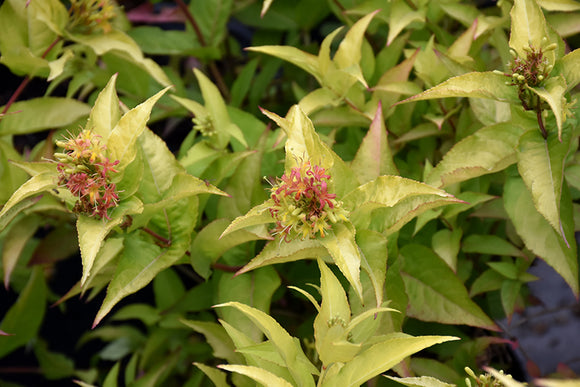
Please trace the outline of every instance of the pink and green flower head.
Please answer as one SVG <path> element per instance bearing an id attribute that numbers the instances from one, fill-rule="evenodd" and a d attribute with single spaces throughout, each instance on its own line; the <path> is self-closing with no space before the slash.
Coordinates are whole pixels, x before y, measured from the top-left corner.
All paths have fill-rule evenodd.
<path id="1" fill-rule="evenodd" d="M 105 155 L 106 147 L 100 142 L 100 136 L 96 135 L 90 130 L 83 130 L 78 136 L 69 138 L 64 141 L 56 141 L 57 145 L 65 150 L 65 153 L 55 153 L 55 157 L 58 161 L 57 170 L 59 174 L 59 185 L 67 189 L 78 199 L 73 208 L 74 212 L 94 217 L 110 219 L 108 215 L 108 209 L 117 206 L 119 198 L 115 184 L 111 182 L 111 175 L 118 172 L 115 168 L 119 161 L 111 162 Z"/>
<path id="2" fill-rule="evenodd" d="M 330 177 L 324 168 L 306 161 L 291 169 L 290 173 L 284 174 L 271 189 L 271 200 L 272 204 L 269 210 L 276 223 L 273 233 L 279 235 L 284 241 L 288 242 L 296 238 L 307 239 L 313 239 L 318 236 L 325 237 L 327 231 L 331 229 L 333 224 L 339 221 L 347 221 L 348 212 L 341 207 L 342 203 L 336 200 L 336 194 L 328 192 L 328 184 Z"/>

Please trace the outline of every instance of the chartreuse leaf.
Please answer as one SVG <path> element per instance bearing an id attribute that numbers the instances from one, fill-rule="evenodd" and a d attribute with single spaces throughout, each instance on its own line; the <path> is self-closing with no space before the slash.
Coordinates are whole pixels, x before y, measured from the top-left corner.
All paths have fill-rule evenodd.
<path id="1" fill-rule="evenodd" d="M 40 224 L 40 219 L 35 216 L 25 216 L 15 222 L 6 235 L 2 247 L 2 266 L 4 273 L 4 285 L 6 289 L 8 289 L 12 272 L 14 270 L 23 250 L 27 243 L 34 235 Z"/>
<path id="2" fill-rule="evenodd" d="M 483 175 L 500 171 L 517 161 L 515 148 L 521 135 L 524 133 L 524 129 L 511 123 L 502 123 L 485 127 L 455 144 L 445 155 L 439 163 L 427 176 L 425 182 L 436 187 L 443 187 Z"/>
<path id="3" fill-rule="evenodd" d="M 360 249 L 361 257 L 361 267 L 367 274 L 371 282 L 375 295 L 376 306 L 380 307 L 383 301 L 383 294 L 386 275 L 387 261 L 388 256 L 387 251 L 387 238 L 382 234 L 371 230 L 359 229 L 356 235 L 356 242 Z"/>
<path id="4" fill-rule="evenodd" d="M 454 340 L 458 340 L 458 338 L 449 336 L 424 336 L 414 337 L 402 334 L 393 334 L 385 336 L 383 340 L 360 353 L 352 360 L 344 365 L 339 372 L 333 375 L 327 379 L 323 379 L 322 386 L 336 386 L 353 387 L 362 385 L 364 382 L 388 370 L 400 362 L 407 357 L 425 348 L 441 343 Z"/>
<path id="5" fill-rule="evenodd" d="M 360 281 L 360 273 L 361 257 L 360 252 L 355 240 L 355 230 L 351 223 L 336 223 L 328 233 L 322 238 L 317 239 L 320 243 L 328 252 L 331 256 L 334 262 L 338 267 L 349 282 L 361 300 L 363 299 L 362 290 L 362 285 Z"/>
<path id="6" fill-rule="evenodd" d="M 194 68 L 194 73 L 198 81 L 204 100 L 206 109 L 210 116 L 218 138 L 216 147 L 220 149 L 225 147 L 229 140 L 230 136 L 232 136 L 246 147 L 248 146 L 243 134 L 238 126 L 232 123 L 228 113 L 226 105 L 218 88 L 199 70 Z"/>
<path id="7" fill-rule="evenodd" d="M 306 386 L 314 386 L 314 381 L 307 368 L 301 362 L 310 363 L 302 350 L 298 341 L 293 339 L 271 316 L 259 310 L 238 302 L 229 302 L 224 304 L 216 305 L 216 307 L 233 307 L 240 311 L 252 320 L 276 347 L 282 356 L 297 385 Z"/>
<path id="8" fill-rule="evenodd" d="M 193 364 L 197 367 L 213 382 L 216 387 L 227 387 L 231 386 L 227 383 L 227 374 L 218 369 L 202 364 L 203 363 L 194 362 Z"/>
<path id="9" fill-rule="evenodd" d="M 358 227 L 368 228 L 370 221 L 370 213 L 379 209 L 388 209 L 388 217 L 381 217 L 389 233 L 396 231 L 415 216 L 427 209 L 453 203 L 461 202 L 452 195 L 431 186 L 409 179 L 397 176 L 379 176 L 378 178 L 355 189 L 343 198 L 344 208 L 351 211 L 350 220 Z"/>
<path id="10" fill-rule="evenodd" d="M 534 204 L 539 213 L 543 215 L 552 227 L 567 241 L 560 222 L 560 200 L 562 187 L 564 163 L 570 147 L 570 132 L 566 131 L 562 142 L 560 142 L 556 133 L 550 132 L 545 140 L 539 130 L 531 130 L 521 136 L 517 149 L 518 163 L 518 170 L 532 196 Z"/>
<path id="11" fill-rule="evenodd" d="M 456 385 L 447 383 L 446 383 L 436 378 L 430 376 L 412 377 L 406 377 L 402 378 L 385 375 L 384 376 L 400 384 L 410 387 L 452 387 Z"/>
<path id="12" fill-rule="evenodd" d="M 157 213 L 151 220 L 148 226 L 160 232 L 169 232 L 170 244 L 163 247 L 155 244 L 155 240 L 142 231 L 137 230 L 127 235 L 124 242 L 124 250 L 119 261 L 114 275 L 109 285 L 105 299 L 94 321 L 96 326 L 122 298 L 139 290 L 145 286 L 160 272 L 173 264 L 182 257 L 190 246 L 191 234 L 197 219 L 197 209 L 198 199 L 194 197 L 189 197 L 165 206 L 164 210 Z M 161 226 L 166 230 L 160 231 Z"/>
<path id="13" fill-rule="evenodd" d="M 268 210 L 272 204 L 268 201 L 254 207 L 246 214 L 236 218 L 235 220 L 230 223 L 228 227 L 224 230 L 220 237 L 220 239 L 224 237 L 233 232 L 249 227 L 263 224 L 272 223 L 275 221 Z"/>
<path id="14" fill-rule="evenodd" d="M 346 294 L 342 286 L 338 280 L 326 265 L 320 260 L 318 260 L 318 265 L 321 272 L 321 291 L 322 301 L 319 312 L 314 322 L 314 332 L 316 349 L 324 368 L 335 362 L 345 362 L 351 360 L 361 348 L 360 344 L 351 343 L 347 341 L 347 337 L 346 328 L 350 322 L 351 316 L 351 312 Z"/>
<path id="15" fill-rule="evenodd" d="M 107 143 L 107 149 L 111 160 L 119 160 L 120 162 L 116 169 L 120 172 L 135 158 L 136 152 L 136 143 L 137 139 L 143 132 L 149 119 L 153 106 L 169 88 L 166 88 L 148 99 L 122 116 L 110 133 Z"/>
<path id="16" fill-rule="evenodd" d="M 390 45 L 405 27 L 414 22 L 423 22 L 425 19 L 425 15 L 423 11 L 419 10 L 412 10 L 406 2 L 401 0 L 392 1 L 391 5 L 389 19 L 389 31 L 387 41 L 387 45 Z"/>
<path id="17" fill-rule="evenodd" d="M 564 78 L 566 85 L 566 91 L 569 91 L 580 83 L 580 49 L 576 49 L 566 55 L 556 62 L 552 74 L 556 74 L 560 75 Z"/>
<path id="18" fill-rule="evenodd" d="M 30 278 L 24 289 L 21 292 L 16 302 L 13 304 L 5 315 L 0 325 L 0 332 L 4 332 L 10 334 L 10 336 L 0 335 L 0 359 L 14 350 L 22 346 L 35 337 L 41 325 L 46 308 L 45 307 L 47 295 L 47 290 L 42 267 L 36 266 L 32 271 Z"/>
<path id="19" fill-rule="evenodd" d="M 89 47 L 94 51 L 96 55 L 101 56 L 110 52 L 137 65 L 146 71 L 160 84 L 166 87 L 172 83 L 157 63 L 150 59 L 144 57 L 140 48 L 133 39 L 120 30 L 113 30 L 106 34 L 68 34 L 69 38 L 76 42 Z"/>
<path id="20" fill-rule="evenodd" d="M 278 239 L 267 244 L 262 251 L 238 272 L 238 274 L 244 273 L 255 269 L 261 267 L 279 263 L 290 262 L 305 259 L 324 258 L 329 256 L 328 250 L 316 239 L 308 239 L 304 240 L 294 240 L 289 244 Z"/>
<path id="21" fill-rule="evenodd" d="M 564 234 L 571 246 L 567 246 L 563 238 L 535 208 L 532 197 L 521 178 L 512 178 L 506 182 L 503 196 L 505 208 L 518 234 L 532 252 L 543 259 L 561 275 L 571 288 L 576 297 L 579 293 L 578 274 L 577 247 L 573 234 L 574 225 L 571 199 L 566 185 L 563 186 L 560 204 L 562 228 Z"/>
<path id="22" fill-rule="evenodd" d="M 41 97 L 13 103 L 9 108 L 7 113 L 14 113 L 5 115 L 0 122 L 0 135 L 19 134 L 26 134 L 70 125 L 89 114 L 90 108 L 87 104 L 73 99 L 57 97 Z"/>
<path id="23" fill-rule="evenodd" d="M 520 58 L 527 58 L 527 50 L 531 47 L 538 49 L 546 45 L 545 41 L 549 36 L 548 28 L 542 11 L 536 0 L 515 0 L 514 5 L 510 13 L 511 19 L 511 29 L 510 33 L 509 46 L 514 49 Z M 555 51 L 544 52 L 544 56 L 548 59 L 549 64 L 553 65 L 555 61 Z"/>
<path id="24" fill-rule="evenodd" d="M 517 93 L 517 89 L 506 85 L 506 76 L 492 72 L 474 72 L 454 77 L 415 96 L 406 99 L 398 103 L 404 103 L 423 100 L 453 97 L 472 97 L 492 99 L 503 102 L 520 103 Z"/>
<path id="25" fill-rule="evenodd" d="M 0 219 L 7 214 L 9 210 L 20 202 L 29 197 L 57 187 L 57 180 L 55 175 L 51 173 L 41 173 L 43 174 L 36 175 L 32 177 L 18 188 L 4 205 L 0 213 Z"/>
<path id="26" fill-rule="evenodd" d="M 81 252 L 83 267 L 83 274 L 81 280 L 81 286 L 85 284 L 91 273 L 92 266 L 104 240 L 111 230 L 123 222 L 124 215 L 129 214 L 135 214 L 142 211 L 143 206 L 139 199 L 133 197 L 125 201 L 122 201 L 114 210 L 111 214 L 111 220 L 106 221 L 82 215 L 78 216 L 77 225 L 78 239 Z"/>
<path id="27" fill-rule="evenodd" d="M 543 100 L 547 102 L 555 116 L 558 129 L 558 136 L 561 142 L 562 140 L 562 126 L 566 118 L 566 111 L 567 107 L 562 104 L 567 102 L 564 96 L 567 88 L 565 79 L 561 76 L 549 78 L 542 87 L 527 87 L 532 91 L 538 95 Z"/>
<path id="28" fill-rule="evenodd" d="M 105 143 L 107 142 L 110 134 L 117 124 L 121 116 L 119 105 L 119 100 L 115 89 L 117 74 L 114 74 L 110 79 L 105 87 L 99 94 L 91 111 L 86 127 L 102 138 Z"/>
<path id="29" fill-rule="evenodd" d="M 363 76 L 360 65 L 362 54 L 362 49 L 364 34 L 373 17 L 380 11 L 377 10 L 366 15 L 357 21 L 349 30 L 340 44 L 333 59 L 334 63 L 336 63 L 338 69 L 342 70 L 349 74 L 358 80 L 363 86 L 368 87 L 368 86 Z M 343 90 L 344 95 L 349 90 Z"/>
<path id="30" fill-rule="evenodd" d="M 391 151 L 387 139 L 387 132 L 383 117 L 381 104 L 379 103 L 373 120 L 370 127 L 359 148 L 351 164 L 351 169 L 355 171 L 358 177 L 358 181 L 363 184 L 375 179 L 382 175 L 398 175 L 397 169 L 393 161 Z"/>
<path id="31" fill-rule="evenodd" d="M 456 228 L 452 230 L 443 229 L 436 232 L 432 237 L 432 248 L 437 255 L 455 272 L 457 271 L 457 258 L 460 248 L 460 243 L 462 235 L 462 228 Z"/>
<path id="32" fill-rule="evenodd" d="M 269 371 L 287 380 L 292 380 L 293 378 L 285 364 L 281 354 L 276 348 L 270 340 L 258 344 L 243 332 L 235 328 L 223 320 L 219 320 L 233 341 L 236 349 L 244 358 L 247 365 L 259 367 Z M 303 366 L 309 368 L 312 374 L 318 375 L 318 370 L 309 362 L 307 358 L 302 358 L 308 362 L 302 364 Z"/>
<path id="33" fill-rule="evenodd" d="M 425 321 L 434 321 L 447 324 L 463 324 L 493 330 L 500 330 L 495 324 L 469 297 L 468 293 L 463 284 L 446 264 L 428 248 L 420 245 L 411 244 L 403 247 L 400 251 L 403 261 L 402 271 L 405 287 L 409 298 L 408 315 Z"/>
<path id="34" fill-rule="evenodd" d="M 525 257 L 522 251 L 504 239 L 494 235 L 487 235 L 471 234 L 462 241 L 462 251 L 468 253 L 473 253 L 495 255 L 502 256 Z"/>
<path id="35" fill-rule="evenodd" d="M 262 385 L 266 387 L 292 387 L 293 385 L 284 379 L 277 376 L 276 375 L 261 368 L 251 366 L 237 365 L 219 365 L 218 368 L 226 370 L 232 372 L 236 372 L 249 377 L 253 379 Z"/>

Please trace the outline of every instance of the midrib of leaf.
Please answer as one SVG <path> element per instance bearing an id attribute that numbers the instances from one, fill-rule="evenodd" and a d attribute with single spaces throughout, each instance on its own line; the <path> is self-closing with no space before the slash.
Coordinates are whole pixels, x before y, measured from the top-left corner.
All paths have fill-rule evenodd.
<path id="1" fill-rule="evenodd" d="M 559 204 L 560 198 L 557 198 L 553 188 L 552 190 L 551 188 L 550 193 L 553 197 L 556 206 L 558 225 L 560 229 L 560 233 L 564 241 L 568 248 L 570 248 L 570 245 L 568 241 L 564 232 L 562 223 L 560 215 L 560 206 Z M 544 149 L 546 153 L 546 157 L 548 161 L 548 169 L 550 181 L 552 185 L 552 188 L 556 187 L 554 183 L 551 162 L 549 150 L 548 146 L 548 142 L 546 139 L 544 142 Z M 563 179 L 564 174 L 562 174 Z"/>

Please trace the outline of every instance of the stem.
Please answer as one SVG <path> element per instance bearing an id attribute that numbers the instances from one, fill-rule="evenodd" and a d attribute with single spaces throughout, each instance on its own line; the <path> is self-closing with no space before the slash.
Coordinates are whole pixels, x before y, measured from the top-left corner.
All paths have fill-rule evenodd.
<path id="1" fill-rule="evenodd" d="M 190 10 L 183 0 L 176 0 L 177 5 L 184 14 L 189 23 L 193 28 L 196 35 L 200 43 L 203 47 L 207 47 L 207 43 L 201 31 L 199 26 Z M 230 97 L 230 93 L 228 88 L 224 81 L 222 76 L 214 62 L 210 60 L 208 64 L 210 71 L 216 82 L 216 84 L 224 98 L 229 101 Z"/>
<path id="2" fill-rule="evenodd" d="M 548 136 L 548 135 L 543 122 L 542 116 L 541 101 L 539 96 L 538 95 L 537 102 L 536 113 L 538 122 L 542 135 L 546 140 Z"/>
<path id="3" fill-rule="evenodd" d="M 33 77 L 27 75 L 12 95 L 4 107 L 4 108 L 0 114 L 1 115 L 5 114 L 11 106 L 23 92 Z M 62 38 L 59 36 L 48 46 L 41 56 L 43 60 L 48 54 L 58 43 Z"/>
<path id="4" fill-rule="evenodd" d="M 154 231 L 146 227 L 143 227 L 142 230 L 152 236 L 156 239 L 161 243 L 161 247 L 170 247 L 172 242 L 169 239 L 165 238 Z"/>
<path id="5" fill-rule="evenodd" d="M 226 272 L 229 272 L 234 273 L 238 271 L 243 267 L 241 266 L 232 266 L 219 263 L 214 263 L 210 266 L 214 269 Z"/>

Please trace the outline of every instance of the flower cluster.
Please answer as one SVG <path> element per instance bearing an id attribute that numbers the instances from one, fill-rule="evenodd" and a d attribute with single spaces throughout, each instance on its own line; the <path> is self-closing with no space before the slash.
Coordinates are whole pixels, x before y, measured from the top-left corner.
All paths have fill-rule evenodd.
<path id="1" fill-rule="evenodd" d="M 204 137 L 211 137 L 216 134 L 216 130 L 211 116 L 208 115 L 204 117 L 195 117 L 192 119 L 193 125 L 194 123 L 193 129 L 200 132 Z"/>
<path id="2" fill-rule="evenodd" d="M 115 168 L 119 161 L 111 162 L 104 154 L 106 147 L 100 143 L 100 136 L 94 134 L 89 130 L 83 130 L 77 137 L 55 142 L 58 146 L 64 149 L 66 153 L 54 153 L 58 163 L 57 168 L 59 175 L 59 185 L 68 189 L 78 200 L 73 208 L 74 212 L 96 217 L 110 219 L 108 215 L 108 209 L 117 206 L 119 198 L 116 189 L 116 185 L 110 182 L 110 175 L 117 172 Z"/>
<path id="3" fill-rule="evenodd" d="M 328 192 L 327 182 L 330 176 L 325 173 L 325 169 L 317 165 L 312 166 L 309 162 L 304 162 L 300 166 L 293 168 L 289 174 L 284 174 L 271 189 L 271 200 L 273 204 L 269 209 L 271 216 L 275 219 L 276 225 L 273 231 L 274 235 L 279 233 L 286 242 L 299 237 L 303 239 L 316 237 L 319 232 L 321 237 L 325 237 L 325 232 L 331 228 L 329 222 L 333 224 L 341 220 L 347 220 L 348 212 L 341 207 L 341 202 L 335 201 L 336 195 Z"/>
<path id="4" fill-rule="evenodd" d="M 96 30 L 101 30 L 105 33 L 111 32 L 112 28 L 110 22 L 115 16 L 115 6 L 111 0 L 70 0 L 70 10 L 69 8 L 70 17 L 69 28 L 72 30 L 78 30 L 83 33 L 90 33 Z"/>
<path id="5" fill-rule="evenodd" d="M 505 84 L 518 87 L 518 95 L 525 110 L 536 110 L 540 108 L 538 97 L 527 88 L 530 87 L 539 87 L 548 78 L 553 67 L 549 62 L 548 58 L 544 56 L 545 52 L 554 50 L 557 46 L 556 44 L 551 44 L 543 48 L 535 48 L 531 46 L 526 48 L 526 58 L 524 59 L 518 56 L 514 50 L 509 50 L 514 58 L 508 65 L 512 74 L 505 74 L 511 77 L 511 81 Z M 547 43 L 546 38 L 543 43 Z"/>

